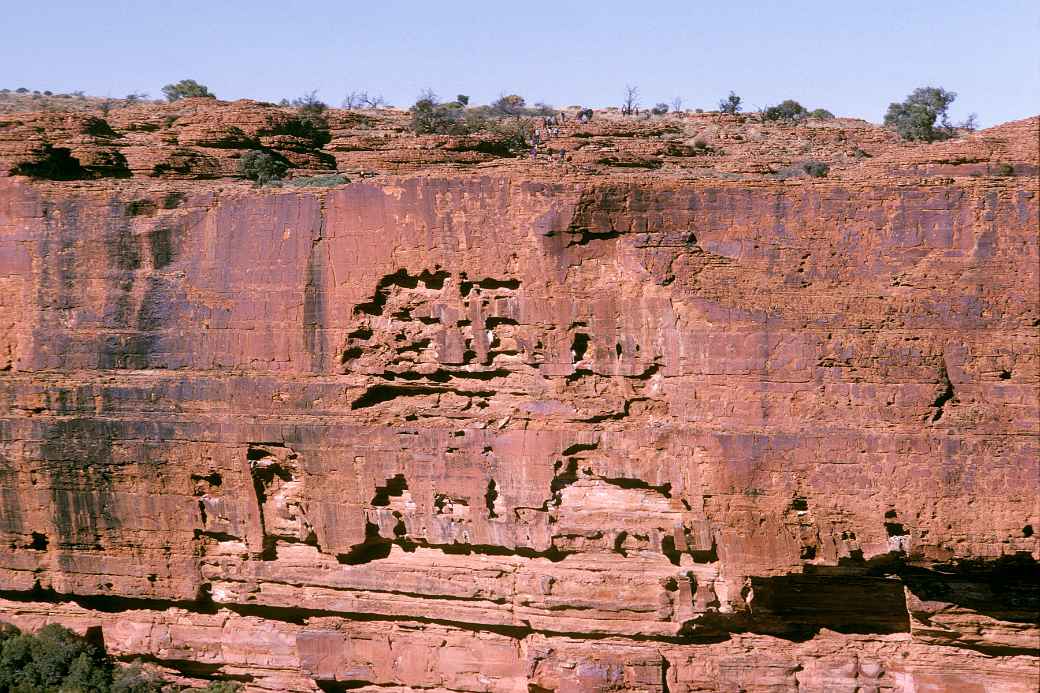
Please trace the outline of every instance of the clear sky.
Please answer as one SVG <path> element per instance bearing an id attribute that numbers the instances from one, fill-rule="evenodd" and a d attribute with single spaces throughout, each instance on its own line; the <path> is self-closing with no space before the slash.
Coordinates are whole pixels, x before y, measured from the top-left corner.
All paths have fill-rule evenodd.
<path id="1" fill-rule="evenodd" d="M 538 0 L 523 2 L 452 0 L 280 0 L 10 0 L 0 10 L 0 86 L 119 97 L 140 90 L 159 98 L 163 84 L 194 77 L 223 99 L 248 98 L 275 101 L 318 89 L 320 99 L 337 106 L 351 89 L 381 93 L 395 106 L 409 106 L 426 86 L 448 99 L 460 92 L 483 104 L 506 92 L 557 105 L 617 106 L 626 84 L 638 85 L 644 106 L 682 96 L 685 107 L 711 109 L 732 89 L 742 96 L 748 110 L 792 97 L 809 108 L 826 107 L 834 113 L 880 121 L 887 105 L 918 86 L 937 85 L 960 94 L 951 111 L 955 121 L 975 111 L 983 127 L 1039 113 L 1040 104 L 1040 0 L 711 0 Z"/>

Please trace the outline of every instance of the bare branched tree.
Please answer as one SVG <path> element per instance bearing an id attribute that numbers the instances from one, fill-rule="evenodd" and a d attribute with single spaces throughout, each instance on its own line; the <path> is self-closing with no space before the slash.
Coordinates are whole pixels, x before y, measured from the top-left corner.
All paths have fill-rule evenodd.
<path id="1" fill-rule="evenodd" d="M 371 95 L 365 90 L 360 91 L 353 91 L 347 94 L 342 105 L 346 110 L 365 109 L 374 109 L 386 107 L 388 104 L 382 95 Z"/>
<path id="2" fill-rule="evenodd" d="M 317 115 L 324 113 L 328 106 L 317 97 L 317 90 L 314 90 L 298 98 L 293 99 L 290 103 L 290 105 L 299 109 L 305 113 Z"/>
<path id="3" fill-rule="evenodd" d="M 672 100 L 671 105 L 672 111 L 677 113 L 682 112 L 683 108 L 683 101 L 682 97 L 677 96 Z"/>
<path id="4" fill-rule="evenodd" d="M 638 87 L 630 85 L 626 85 L 625 90 L 625 96 L 622 108 L 622 113 L 625 115 L 632 115 L 638 107 L 639 103 L 639 92 Z"/>

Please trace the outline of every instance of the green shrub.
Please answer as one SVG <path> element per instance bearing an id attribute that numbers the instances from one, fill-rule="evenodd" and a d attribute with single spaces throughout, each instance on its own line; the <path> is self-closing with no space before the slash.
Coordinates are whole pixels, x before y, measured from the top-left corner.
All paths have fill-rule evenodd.
<path id="1" fill-rule="evenodd" d="M 319 175 L 289 179 L 285 184 L 291 187 L 332 187 L 350 183 L 349 178 L 337 173 L 333 174 Z"/>
<path id="2" fill-rule="evenodd" d="M 159 673 L 146 667 L 141 661 L 137 660 L 129 665 L 116 670 L 112 678 L 111 693 L 161 693 L 166 682 Z"/>
<path id="3" fill-rule="evenodd" d="M 412 129 L 419 134 L 461 134 L 462 109 L 449 105 L 435 103 L 427 99 L 420 99 L 411 107 L 412 119 Z"/>
<path id="4" fill-rule="evenodd" d="M 815 161 L 810 161 L 802 164 L 802 167 L 806 174 L 811 177 L 818 178 L 826 177 L 829 172 L 829 167 L 826 163 Z"/>
<path id="5" fill-rule="evenodd" d="M 0 693 L 160 693 L 164 691 L 183 690 L 180 686 L 164 681 L 160 673 L 137 661 L 125 667 L 117 667 L 101 647 L 57 624 L 46 625 L 34 634 L 24 633 L 10 624 L 0 623 Z M 215 681 L 199 691 L 210 693 L 237 693 L 241 688 L 241 684 L 225 681 Z"/>
<path id="6" fill-rule="evenodd" d="M 209 91 L 207 87 L 191 79 L 186 79 L 179 82 L 166 85 L 161 89 L 168 101 L 172 102 L 185 98 L 200 97 L 211 98 L 215 98 L 215 95 Z"/>
<path id="7" fill-rule="evenodd" d="M 459 94 L 456 97 L 455 101 L 463 106 L 468 106 L 469 102 L 469 95 Z"/>
<path id="8" fill-rule="evenodd" d="M 49 624 L 34 634 L 25 634 L 7 625 L 0 636 L 0 691 L 109 691 L 112 673 L 112 663 L 101 648 L 59 625 Z"/>
<path id="9" fill-rule="evenodd" d="M 890 104 L 884 118 L 884 125 L 892 128 L 905 140 L 930 142 L 952 137 L 955 129 L 949 123 L 947 113 L 949 107 L 956 98 L 956 93 L 930 86 L 916 89 L 902 102 Z"/>
<path id="10" fill-rule="evenodd" d="M 311 116 L 321 116 L 329 106 L 316 97 L 317 91 L 315 90 L 293 100 L 288 104 L 300 110 L 301 113 Z"/>
<path id="11" fill-rule="evenodd" d="M 651 109 L 651 113 L 655 115 L 664 115 L 668 113 L 670 108 L 668 104 L 662 102 L 657 104 Z"/>
<path id="12" fill-rule="evenodd" d="M 763 115 L 766 120 L 775 121 L 783 121 L 796 122 L 805 119 L 810 113 L 799 102 L 789 99 L 777 105 L 768 107 L 763 111 Z"/>
<path id="13" fill-rule="evenodd" d="M 1009 177 L 1014 175 L 1014 168 L 1011 164 L 1005 163 L 999 163 L 994 166 L 993 175 L 1000 177 Z"/>
<path id="14" fill-rule="evenodd" d="M 521 115 L 525 113 L 526 102 L 524 98 L 515 94 L 501 96 L 491 104 L 491 111 L 498 115 Z"/>
<path id="15" fill-rule="evenodd" d="M 817 108 L 810 112 L 809 112 L 808 116 L 815 119 L 824 120 L 829 120 L 835 118 L 834 114 L 827 110 L 822 108 Z"/>
<path id="16" fill-rule="evenodd" d="M 240 175 L 261 185 L 265 185 L 278 181 L 287 169 L 286 163 L 268 152 L 253 150 L 243 155 L 240 159 L 238 165 L 238 171 Z"/>
<path id="17" fill-rule="evenodd" d="M 719 104 L 719 112 L 730 114 L 736 114 L 742 110 L 741 102 L 742 98 L 731 91 L 726 99 L 721 100 Z"/>

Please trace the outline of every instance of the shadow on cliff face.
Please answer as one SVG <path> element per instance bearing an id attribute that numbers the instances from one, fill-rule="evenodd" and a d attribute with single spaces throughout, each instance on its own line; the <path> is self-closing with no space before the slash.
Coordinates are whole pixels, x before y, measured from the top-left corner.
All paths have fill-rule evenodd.
<path id="1" fill-rule="evenodd" d="M 930 569 L 912 566 L 904 566 L 897 572 L 912 595 L 923 601 L 945 603 L 999 620 L 1020 623 L 1035 623 L 1040 621 L 1040 567 L 1030 554 L 1024 552 L 991 561 L 974 560 L 936 566 Z"/>
<path id="2" fill-rule="evenodd" d="M 22 163 L 11 172 L 15 175 L 22 175 L 40 179 L 57 180 L 77 180 L 91 177 L 81 165 L 79 160 L 71 155 L 71 150 L 67 148 L 44 145 L 35 161 Z"/>
<path id="3" fill-rule="evenodd" d="M 946 603 L 984 615 L 1003 620 L 1035 623 L 1040 615 L 1040 568 L 1036 559 L 1025 551 L 991 560 L 975 559 L 923 565 L 907 559 L 904 554 L 892 553 L 865 560 L 859 554 L 842 560 L 837 567 L 806 566 L 806 574 L 833 578 L 836 573 L 850 573 L 876 579 L 882 576 L 899 579 L 911 594 L 920 600 Z"/>
<path id="4" fill-rule="evenodd" d="M 52 521 L 58 536 L 57 549 L 103 549 L 108 533 L 119 528 L 120 523 L 115 511 L 112 490 L 116 470 L 112 457 L 113 432 L 109 424 L 103 421 L 87 419 L 74 419 L 52 423 L 45 432 L 41 453 L 50 482 Z M 70 557 L 59 553 L 59 563 L 64 564 Z"/>
<path id="5" fill-rule="evenodd" d="M 129 219 L 114 212 L 105 233 L 104 242 L 111 279 L 108 288 L 111 306 L 105 317 L 110 326 L 124 330 L 137 330 L 131 333 L 105 337 L 99 345 L 99 367 L 104 368 L 147 368 L 152 366 L 151 357 L 158 345 L 161 336 L 156 334 L 176 313 L 169 282 L 162 270 L 177 258 L 178 240 L 171 229 L 161 226 L 156 228 L 145 237 L 146 244 L 134 233 Z M 143 269 L 145 274 L 143 291 L 134 288 Z"/>
<path id="6" fill-rule="evenodd" d="M 812 637 L 824 628 L 842 633 L 855 634 L 883 634 L 909 632 L 910 626 L 902 582 L 897 579 L 874 577 L 786 575 L 750 579 L 751 589 L 748 596 L 752 614 L 748 630 L 798 639 Z"/>
<path id="7" fill-rule="evenodd" d="M 132 174 L 123 153 L 110 149 L 98 149 L 93 161 L 84 166 L 79 159 L 73 156 L 69 148 L 61 147 L 45 144 L 37 151 L 33 160 L 21 163 L 10 172 L 14 175 L 23 175 L 38 179 L 65 181 L 101 178 L 129 178 Z"/>
<path id="8" fill-rule="evenodd" d="M 795 641 L 812 639 L 823 629 L 848 634 L 911 633 L 911 617 L 927 626 L 931 614 L 953 610 L 967 612 L 1011 624 L 1031 625 L 1040 619 L 1040 572 L 1033 556 L 1024 553 L 991 561 L 973 560 L 927 567 L 911 565 L 892 555 L 873 561 L 852 560 L 853 565 L 808 567 L 805 574 L 750 578 L 744 596 L 750 607 L 746 614 L 707 614 L 691 622 L 686 634 L 693 640 L 703 633 L 760 633 Z M 1035 654 L 1035 650 L 982 641 L 965 643 L 955 639 L 950 643 L 994 655 Z"/>

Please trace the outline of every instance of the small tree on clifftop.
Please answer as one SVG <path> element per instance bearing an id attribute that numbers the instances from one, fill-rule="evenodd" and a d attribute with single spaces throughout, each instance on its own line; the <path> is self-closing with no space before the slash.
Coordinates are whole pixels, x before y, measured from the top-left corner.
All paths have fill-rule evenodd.
<path id="1" fill-rule="evenodd" d="M 173 84 L 169 84 L 163 87 L 162 91 L 168 101 L 172 102 L 184 98 L 200 97 L 209 98 L 216 98 L 214 94 L 210 92 L 207 87 L 191 79 L 186 79 Z"/>
<path id="2" fill-rule="evenodd" d="M 526 107 L 526 102 L 524 97 L 514 94 L 500 96 L 496 101 L 492 103 L 490 108 L 495 114 L 509 116 L 517 116 L 523 114 Z"/>
<path id="3" fill-rule="evenodd" d="M 735 94 L 735 92 L 731 91 L 726 99 L 721 100 L 719 104 L 719 111 L 728 114 L 736 114 L 742 110 L 741 101 L 742 101 L 741 97 Z"/>
<path id="4" fill-rule="evenodd" d="M 638 87 L 630 85 L 626 85 L 625 90 L 625 96 L 622 107 L 622 114 L 627 115 L 632 115 L 639 105 L 639 92 Z"/>
<path id="5" fill-rule="evenodd" d="M 885 125 L 894 129 L 903 139 L 930 142 L 951 137 L 954 131 L 953 126 L 949 123 L 947 115 L 948 108 L 956 98 L 956 93 L 930 86 L 916 89 L 901 103 L 890 103 L 884 119 Z"/>
<path id="6" fill-rule="evenodd" d="M 298 98 L 293 99 L 290 103 L 290 105 L 300 110 L 301 113 L 308 115 L 320 116 L 327 110 L 328 106 L 324 102 L 317 98 L 317 90 L 314 90 Z"/>
<path id="7" fill-rule="evenodd" d="M 798 102 L 791 99 L 787 99 L 779 104 L 764 109 L 763 116 L 766 120 L 796 122 L 801 121 L 808 117 L 809 113 L 807 109 Z"/>

